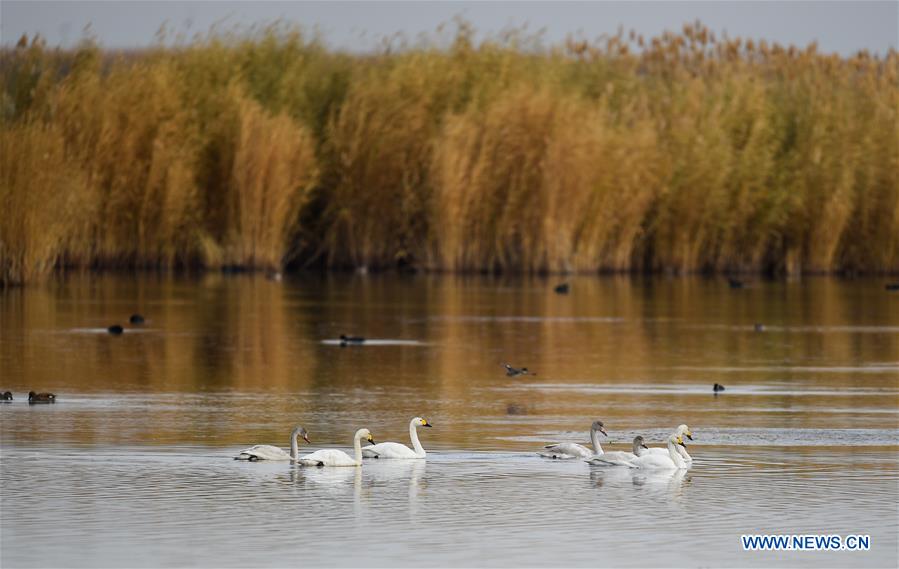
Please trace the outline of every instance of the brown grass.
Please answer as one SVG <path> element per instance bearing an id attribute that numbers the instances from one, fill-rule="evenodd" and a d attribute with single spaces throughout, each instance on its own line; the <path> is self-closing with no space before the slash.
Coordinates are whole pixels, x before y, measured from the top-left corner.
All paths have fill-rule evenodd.
<path id="1" fill-rule="evenodd" d="M 292 262 L 340 267 L 387 268 L 402 265 L 454 271 L 662 271 L 887 272 L 899 270 L 899 54 L 838 56 L 762 42 L 717 39 L 698 23 L 653 39 L 621 35 L 598 42 L 575 41 L 547 48 L 521 31 L 477 44 L 465 23 L 446 50 L 422 44 L 355 56 L 328 50 L 319 42 L 280 24 L 251 36 L 224 34 L 135 53 L 106 53 L 90 43 L 72 52 L 49 50 L 37 40 L 2 53 L 0 267 L 3 283 L 27 281 L 60 266 L 277 268 Z"/>

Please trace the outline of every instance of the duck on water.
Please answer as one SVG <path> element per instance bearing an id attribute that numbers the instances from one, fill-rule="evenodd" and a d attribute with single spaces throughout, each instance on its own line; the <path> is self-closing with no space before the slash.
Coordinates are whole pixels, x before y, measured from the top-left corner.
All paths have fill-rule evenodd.
<path id="1" fill-rule="evenodd" d="M 29 394 L 28 401 L 30 404 L 41 403 L 55 403 L 56 396 L 52 393 L 43 392 L 39 393 L 36 393 L 32 390 Z"/>
<path id="2" fill-rule="evenodd" d="M 529 371 L 527 367 L 516 368 L 507 363 L 504 366 L 506 370 L 506 376 L 513 377 L 523 375 L 537 375 L 536 372 Z"/>
<path id="3" fill-rule="evenodd" d="M 361 345 L 366 341 L 364 337 L 356 336 L 348 336 L 342 333 L 339 338 L 341 347 L 345 347 L 348 345 Z"/>

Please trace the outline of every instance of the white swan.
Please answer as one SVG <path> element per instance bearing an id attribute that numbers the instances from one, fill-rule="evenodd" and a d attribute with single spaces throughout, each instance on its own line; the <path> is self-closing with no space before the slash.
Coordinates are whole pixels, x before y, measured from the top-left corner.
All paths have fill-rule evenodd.
<path id="1" fill-rule="evenodd" d="M 677 427 L 673 435 L 681 436 L 685 436 L 692 441 L 693 437 L 691 431 L 687 425 L 682 424 Z M 692 464 L 692 458 L 688 453 L 685 446 L 679 444 L 676 448 L 678 452 L 687 464 Z M 662 456 L 668 456 L 668 448 L 652 447 L 642 454 L 654 454 Z"/>
<path id="2" fill-rule="evenodd" d="M 409 431 L 413 449 L 399 443 L 391 442 L 385 442 L 369 446 L 362 448 L 363 456 L 369 458 L 406 459 L 422 459 L 426 458 L 426 452 L 423 448 L 419 440 L 417 433 L 417 427 L 421 426 L 426 427 L 433 427 L 426 419 L 419 417 L 414 417 L 409 424 Z"/>
<path id="3" fill-rule="evenodd" d="M 668 455 L 664 456 L 657 453 L 651 453 L 643 454 L 630 461 L 627 465 L 632 468 L 667 470 L 683 469 L 690 468 L 675 448 L 678 446 L 684 446 L 682 437 L 674 433 L 668 437 L 667 445 Z"/>
<path id="4" fill-rule="evenodd" d="M 592 423 L 590 434 L 591 439 L 595 452 L 582 445 L 574 443 L 563 443 L 551 445 L 547 445 L 544 450 L 537 453 L 541 457 L 556 459 L 563 459 L 586 458 L 603 454 L 598 437 L 598 432 L 604 433 L 602 435 L 608 436 L 603 426 L 603 422 L 597 420 Z"/>
<path id="5" fill-rule="evenodd" d="M 310 443 L 307 432 L 303 427 L 298 425 L 293 430 L 290 436 L 290 444 L 291 450 L 289 454 L 280 448 L 272 445 L 256 445 L 243 450 L 235 458 L 235 460 L 246 460 L 250 461 L 267 460 L 296 460 L 298 453 L 298 444 L 297 437 L 302 436 L 305 442 Z"/>
<path id="6" fill-rule="evenodd" d="M 644 454 L 648 448 L 645 444 L 643 436 L 636 436 L 633 441 L 633 452 L 619 451 L 615 451 L 599 454 L 586 460 L 588 463 L 599 466 L 628 466 L 632 460 Z"/>
<path id="7" fill-rule="evenodd" d="M 374 439 L 368 429 L 363 428 L 356 431 L 353 439 L 354 457 L 352 457 L 344 451 L 333 449 L 322 449 L 307 455 L 302 456 L 297 459 L 298 463 L 305 466 L 321 466 L 348 467 L 361 466 L 362 460 L 361 440 L 366 439 L 370 442 L 374 443 Z"/>

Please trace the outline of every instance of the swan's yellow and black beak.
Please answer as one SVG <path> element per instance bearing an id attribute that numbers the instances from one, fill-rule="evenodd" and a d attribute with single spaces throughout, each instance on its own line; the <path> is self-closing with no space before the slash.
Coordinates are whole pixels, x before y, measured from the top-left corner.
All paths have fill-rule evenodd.
<path id="1" fill-rule="evenodd" d="M 372 435 L 370 433 L 367 438 L 367 439 L 372 445 L 376 444 L 374 440 Z"/>
<path id="2" fill-rule="evenodd" d="M 686 435 L 688 439 L 692 441 L 693 439 L 692 433 L 690 431 L 686 431 L 684 434 Z"/>
<path id="3" fill-rule="evenodd" d="M 678 437 L 676 443 L 677 441 L 677 444 L 686 448 L 686 446 L 682 438 L 680 437 Z"/>
<path id="4" fill-rule="evenodd" d="M 311 444 L 311 442 L 307 434 L 303 434 L 302 436 L 305 441 L 307 444 Z"/>
<path id="5" fill-rule="evenodd" d="M 600 427 L 599 429 L 599 433 L 600 432 L 607 437 L 609 436 L 604 428 L 605 427 Z"/>
<path id="6" fill-rule="evenodd" d="M 421 425 L 425 427 L 432 427 L 432 426 L 426 419 L 422 419 L 422 421 Z"/>

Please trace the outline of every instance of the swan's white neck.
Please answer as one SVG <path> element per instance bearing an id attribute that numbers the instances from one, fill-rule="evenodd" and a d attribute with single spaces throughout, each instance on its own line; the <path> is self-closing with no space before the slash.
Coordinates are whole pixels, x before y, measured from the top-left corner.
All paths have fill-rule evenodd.
<path id="1" fill-rule="evenodd" d="M 676 449 L 679 454 L 683 459 L 685 461 L 692 461 L 692 457 L 687 453 L 686 448 L 680 445 L 677 445 Z M 690 429 L 685 425 L 680 425 L 677 429 L 674 434 L 676 436 L 684 436 L 684 433 Z"/>
<path id="2" fill-rule="evenodd" d="M 677 446 L 679 446 L 674 440 L 670 439 L 668 441 L 668 448 L 669 456 L 674 463 L 677 468 L 682 469 L 687 467 L 683 459 L 678 452 Z"/>
<path id="3" fill-rule="evenodd" d="M 353 444 L 354 448 L 354 459 L 357 466 L 362 466 L 362 456 L 361 440 L 364 435 L 362 430 L 355 432 Z"/>
<path id="4" fill-rule="evenodd" d="M 591 429 L 591 441 L 593 445 L 594 449 L 596 455 L 602 455 L 604 452 L 600 444 L 599 437 L 599 432 L 595 429 Z"/>
<path id="5" fill-rule="evenodd" d="M 423 448 L 419 440 L 417 433 L 417 428 L 418 418 L 411 420 L 409 428 L 410 438 L 412 443 L 413 449 L 415 453 L 418 457 L 423 458 L 426 456 L 426 452 Z"/>

